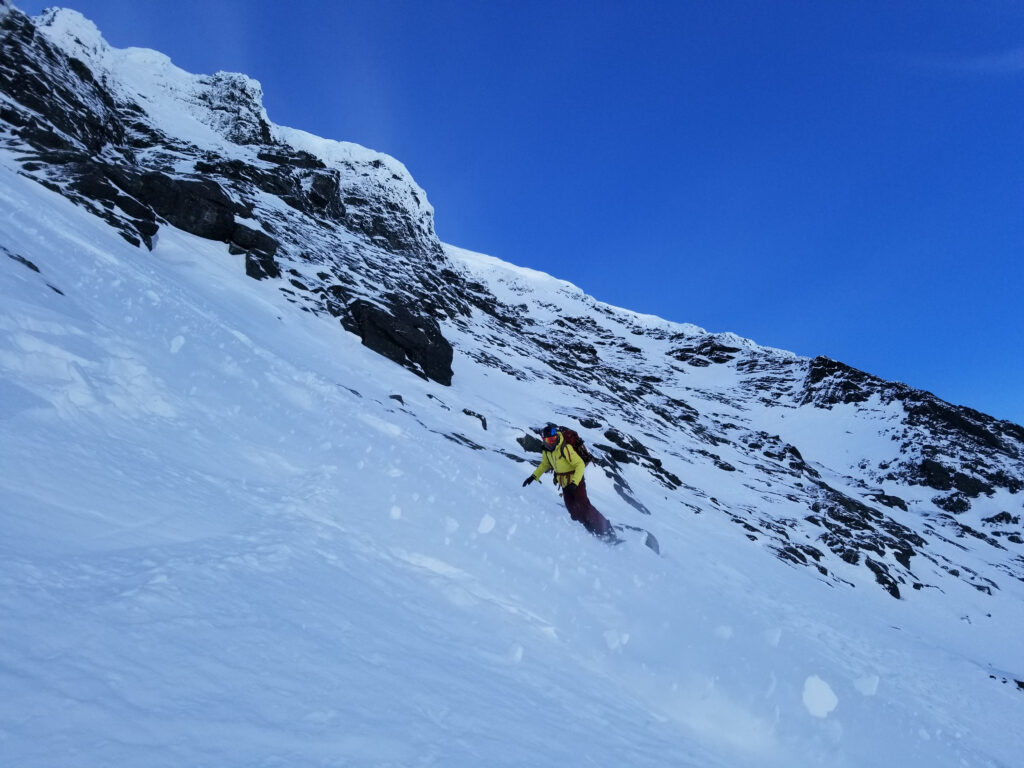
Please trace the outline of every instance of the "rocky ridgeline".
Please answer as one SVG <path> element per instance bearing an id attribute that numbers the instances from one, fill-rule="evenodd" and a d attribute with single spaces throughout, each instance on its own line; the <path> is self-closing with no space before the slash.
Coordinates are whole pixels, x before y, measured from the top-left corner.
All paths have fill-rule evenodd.
<path id="1" fill-rule="evenodd" d="M 467 309 L 442 273 L 450 273 L 433 229 L 432 214 L 420 189 L 383 157 L 367 152 L 329 162 L 274 137 L 262 107 L 260 87 L 245 76 L 221 73 L 208 77 L 193 77 L 188 91 L 179 95 L 184 109 L 230 142 L 232 152 L 195 144 L 153 121 L 144 106 L 103 67 L 110 53 L 91 25 L 70 11 L 47 11 L 39 25 L 14 8 L 0 18 L 0 145 L 17 152 L 23 173 L 85 207 L 115 227 L 128 241 L 151 249 L 161 227 L 171 225 L 197 236 L 226 243 L 233 254 L 245 254 L 246 272 L 254 278 L 285 278 L 296 301 L 333 314 L 370 347 L 424 376 L 450 384 L 452 351 L 437 322 Z M 283 214 L 270 200 L 285 202 L 291 212 Z"/>
<path id="2" fill-rule="evenodd" d="M 138 247 L 152 249 L 164 226 L 226 244 L 252 278 L 275 280 L 289 299 L 305 310 L 331 315 L 372 349 L 425 378 L 449 385 L 454 375 L 452 337 L 471 337 L 465 358 L 520 380 L 562 384 L 580 394 L 564 415 L 587 439 L 621 497 L 642 514 L 650 512 L 626 479 L 637 468 L 652 476 L 656 487 L 688 513 L 726 515 L 751 540 L 835 583 L 846 582 L 850 567 L 863 568 L 889 593 L 900 598 L 906 588 L 942 588 L 943 578 L 960 579 L 987 593 L 999 588 L 998 578 L 1024 579 L 1020 492 L 1024 487 L 1024 429 L 821 357 L 810 360 L 690 326 L 638 322 L 637 316 L 599 303 L 567 285 L 552 297 L 521 287 L 516 299 L 499 300 L 488 281 L 450 258 L 434 233 L 432 208 L 403 167 L 384 155 L 334 144 L 318 153 L 316 141 L 270 124 L 258 84 L 242 75 L 185 76 L 164 89 L 180 110 L 212 133 L 207 141 L 156 118 L 146 97 L 120 81 L 115 56 L 89 22 L 68 11 L 47 11 L 37 23 L 5 3 L 0 8 L 0 145 L 16 157 L 22 173 L 95 213 Z M 780 418 L 803 409 L 836 410 L 890 446 L 884 459 L 830 467 L 812 446 L 795 446 L 779 437 Z M 518 462 L 540 449 L 540 442 L 524 430 L 518 453 L 500 445 L 493 449 Z M 722 501 L 709 488 L 747 488 L 757 503 Z M 10 265 L 36 266 L 5 250 Z M 696 467 L 707 482 L 680 479 Z M 486 429 L 489 415 L 464 410 Z M 485 451 L 463 434 L 450 437 Z"/>

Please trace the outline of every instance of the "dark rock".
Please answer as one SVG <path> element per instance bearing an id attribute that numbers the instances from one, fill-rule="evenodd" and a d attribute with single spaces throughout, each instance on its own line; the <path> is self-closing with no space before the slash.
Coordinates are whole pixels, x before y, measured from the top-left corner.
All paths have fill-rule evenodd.
<path id="1" fill-rule="evenodd" d="M 656 479 L 670 489 L 676 489 L 682 485 L 681 480 L 662 466 L 662 460 L 651 455 L 648 449 L 635 438 L 613 429 L 609 429 L 603 434 L 607 439 L 613 442 L 615 446 L 600 444 L 595 445 L 611 464 L 611 471 L 617 471 L 618 464 L 637 464 L 647 468 Z"/>
<path id="2" fill-rule="evenodd" d="M 40 272 L 39 268 L 31 261 L 19 255 L 8 252 L 4 247 L 3 249 L 4 253 L 13 260 L 25 266 L 36 273 Z"/>
<path id="3" fill-rule="evenodd" d="M 254 229 L 241 224 L 236 224 L 230 241 L 245 251 L 256 251 L 271 256 L 275 254 L 279 247 L 279 242 L 261 230 Z"/>
<path id="4" fill-rule="evenodd" d="M 733 360 L 742 349 L 723 344 L 716 337 L 712 336 L 703 339 L 698 344 L 691 344 L 671 350 L 668 354 L 675 359 L 697 367 L 706 367 L 712 364 L 724 364 Z M 639 349 L 634 348 L 638 353 Z"/>
<path id="5" fill-rule="evenodd" d="M 296 180 L 287 173 L 279 170 L 266 171 L 239 160 L 208 157 L 195 162 L 194 167 L 196 173 L 206 176 L 219 176 L 230 181 L 251 184 L 258 189 L 271 195 L 280 196 L 294 195 L 299 193 L 299 186 Z"/>
<path id="6" fill-rule="evenodd" d="M 279 150 L 271 151 L 263 150 L 256 155 L 260 160 L 290 167 L 310 170 L 315 169 L 322 169 L 326 167 L 320 159 L 306 151 L 287 152 Z"/>
<path id="7" fill-rule="evenodd" d="M 246 76 L 236 73 L 218 72 L 213 75 L 202 79 L 209 89 L 201 90 L 196 94 L 199 100 L 209 105 L 218 119 L 220 132 L 231 141 L 240 145 L 269 144 L 272 140 L 269 123 L 263 117 L 262 94 L 257 84 Z"/>
<path id="8" fill-rule="evenodd" d="M 897 599 L 901 599 L 901 593 L 897 581 L 890 575 L 888 570 L 885 565 L 874 560 L 868 556 L 865 561 L 866 566 L 874 573 L 877 583 L 881 585 L 890 595 Z"/>
<path id="9" fill-rule="evenodd" d="M 826 528 L 827 532 L 820 537 L 830 549 L 845 561 L 855 565 L 861 561 L 861 554 L 867 555 L 864 562 L 874 572 L 877 582 L 895 597 L 899 597 L 899 586 L 909 574 L 910 560 L 928 543 L 918 534 L 858 500 L 844 494 L 817 480 L 820 500 L 811 505 L 814 516 L 807 518 L 809 522 Z M 883 560 L 890 556 L 896 561 L 890 564 Z"/>
<path id="10" fill-rule="evenodd" d="M 952 435 L 968 436 L 977 440 L 979 444 L 994 450 L 1005 450 L 1006 447 L 1000 435 L 996 431 L 999 426 L 1012 433 L 1015 425 L 1005 422 L 1001 424 L 990 417 L 968 408 L 954 406 L 927 395 L 916 402 L 908 402 L 907 410 L 910 417 L 909 423 L 926 425 L 933 430 Z"/>
<path id="11" fill-rule="evenodd" d="M 363 300 L 357 300 L 348 306 L 348 327 L 360 336 L 364 345 L 424 377 L 449 386 L 452 378 L 453 349 L 448 341 L 444 338 L 436 321 L 431 318 L 419 317 L 403 307 L 395 307 L 391 312 Z"/>
<path id="12" fill-rule="evenodd" d="M 904 511 L 908 511 L 907 503 L 902 499 L 898 497 L 881 493 L 871 494 L 870 498 L 874 501 L 890 508 L 898 508 Z"/>
<path id="13" fill-rule="evenodd" d="M 932 459 L 924 459 L 919 465 L 916 478 L 919 482 L 919 484 L 939 490 L 951 490 L 953 487 L 953 472 L 938 462 Z"/>
<path id="14" fill-rule="evenodd" d="M 142 219 L 143 220 L 132 220 L 125 225 L 132 228 L 139 233 L 141 239 L 146 246 L 148 250 L 153 250 L 153 239 L 159 230 L 159 226 L 155 221 Z"/>
<path id="15" fill-rule="evenodd" d="M 236 228 L 233 202 L 219 185 L 208 179 L 190 179 L 174 178 L 159 172 L 152 171 L 140 173 L 122 168 L 111 168 L 108 174 L 121 188 L 145 204 L 175 227 L 207 239 L 228 242 L 232 237 Z"/>
<path id="16" fill-rule="evenodd" d="M 644 445 L 634 438 L 630 436 L 613 429 L 609 429 L 604 433 L 604 437 L 625 451 L 645 457 L 649 457 L 650 453 Z"/>
<path id="17" fill-rule="evenodd" d="M 345 226 L 352 231 L 364 235 L 376 246 L 393 253 L 416 253 L 425 254 L 432 251 L 440 257 L 440 247 L 433 239 L 433 231 L 432 222 L 416 222 L 409 211 L 391 199 L 383 197 L 372 201 L 366 206 L 349 205 L 345 210 Z"/>
<path id="18" fill-rule="evenodd" d="M 468 416 L 476 418 L 480 421 L 482 427 L 486 432 L 487 428 L 487 422 L 486 418 L 482 415 L 474 411 L 467 409 L 463 409 L 463 413 Z"/>
<path id="19" fill-rule="evenodd" d="M 88 199 L 117 207 L 133 220 L 149 222 L 154 226 L 145 228 L 149 237 L 155 234 L 158 228 L 154 211 L 150 206 L 139 200 L 129 191 L 127 195 L 120 184 L 126 177 L 126 171 L 114 167 L 93 162 L 87 155 L 79 155 L 74 163 L 68 163 L 68 171 L 71 177 L 71 188 Z"/>
<path id="20" fill-rule="evenodd" d="M 970 503 L 961 493 L 954 493 L 947 496 L 938 496 L 933 498 L 932 502 L 938 507 L 953 514 L 961 514 L 970 510 Z"/>
<path id="21" fill-rule="evenodd" d="M 982 519 L 982 522 L 994 525 L 1014 525 L 1019 524 L 1020 520 L 1019 516 L 1013 516 L 1009 513 L 1004 511 L 990 517 Z"/>
<path id="22" fill-rule="evenodd" d="M 910 482 L 936 489 L 946 491 L 955 489 L 965 496 L 975 498 L 983 493 L 990 494 L 994 492 L 994 488 L 989 484 L 977 478 L 949 468 L 934 459 L 926 458 L 921 461 L 916 472 L 908 478 Z"/>
<path id="23" fill-rule="evenodd" d="M 599 450 L 609 459 L 616 464 L 638 464 L 639 460 L 634 455 L 627 451 L 613 446 L 597 444 L 594 446 Z"/>
<path id="24" fill-rule="evenodd" d="M 818 407 L 829 408 L 838 404 L 852 404 L 866 401 L 884 385 L 884 381 L 844 364 L 823 356 L 819 356 L 811 360 L 804 384 L 804 391 L 801 404 L 812 404 Z"/>
<path id="25" fill-rule="evenodd" d="M 251 252 L 246 254 L 245 265 L 245 269 L 247 276 L 257 279 L 274 278 L 278 278 L 282 275 L 280 269 L 274 258 L 269 254 L 258 252 Z"/>
<path id="26" fill-rule="evenodd" d="M 306 197 L 312 210 L 320 214 L 336 220 L 344 220 L 346 216 L 346 208 L 340 197 L 340 179 L 337 171 L 325 171 L 313 175 Z"/>
<path id="27" fill-rule="evenodd" d="M 544 449 L 544 443 L 540 439 L 529 434 L 516 438 L 516 442 L 526 451 L 532 453 L 542 453 Z"/>
<path id="28" fill-rule="evenodd" d="M 0 59 L 0 89 L 13 103 L 42 118 L 46 125 L 31 121 L 20 130 L 20 137 L 33 147 L 46 149 L 59 148 L 84 150 L 96 154 L 106 146 L 118 147 L 124 143 L 125 130 L 112 97 L 97 81 L 84 63 L 53 47 L 42 35 L 38 35 L 31 20 L 19 11 L 12 11 L 0 18 L 0 30 L 3 34 L 3 55 Z"/>
<path id="29" fill-rule="evenodd" d="M 477 443 L 465 436 L 458 433 L 444 433 L 445 437 L 452 441 L 469 448 L 480 451 L 485 450 L 484 446 Z"/>

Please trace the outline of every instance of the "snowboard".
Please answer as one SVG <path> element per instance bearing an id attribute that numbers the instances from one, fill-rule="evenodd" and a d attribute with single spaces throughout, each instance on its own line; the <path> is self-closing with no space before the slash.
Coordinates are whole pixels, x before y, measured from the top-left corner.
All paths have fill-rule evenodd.
<path id="1" fill-rule="evenodd" d="M 624 524 L 612 524 L 612 528 L 616 533 L 616 544 L 628 540 L 638 539 L 655 553 L 660 555 L 660 545 L 656 537 L 646 529 L 636 526 Z"/>

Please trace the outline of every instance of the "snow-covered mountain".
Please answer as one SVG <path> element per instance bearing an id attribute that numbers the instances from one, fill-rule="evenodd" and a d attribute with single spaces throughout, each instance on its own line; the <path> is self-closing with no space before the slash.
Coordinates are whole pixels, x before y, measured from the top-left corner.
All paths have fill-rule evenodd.
<path id="1" fill-rule="evenodd" d="M 191 75 L 155 51 L 110 48 L 94 25 L 72 10 L 50 10 L 34 20 L 0 0 L 0 526 L 0 748 L 10 765 L 630 765 L 1011 766 L 1019 761 L 1024 700 L 1024 527 L 1024 428 L 821 358 L 812 359 L 602 304 L 565 281 L 439 242 L 427 196 L 393 157 L 273 124 L 262 107 L 260 84 L 240 74 Z M 634 541 L 610 548 L 569 520 L 551 485 L 520 487 L 540 453 L 533 428 L 550 419 L 579 430 L 599 459 L 587 473 L 592 499 L 612 520 L 652 530 L 662 542 L 660 559 Z"/>

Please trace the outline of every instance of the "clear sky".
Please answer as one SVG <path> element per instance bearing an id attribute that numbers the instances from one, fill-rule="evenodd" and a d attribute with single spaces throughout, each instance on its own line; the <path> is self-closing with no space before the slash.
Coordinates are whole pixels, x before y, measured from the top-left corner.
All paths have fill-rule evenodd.
<path id="1" fill-rule="evenodd" d="M 175 0 L 67 0 L 98 25 L 111 45 L 156 48 L 189 72 L 241 71 L 261 81 L 272 121 L 392 154 L 408 167 L 435 207 L 437 232 L 444 241 L 567 278 L 602 301 L 812 356 L 822 354 L 1003 418 L 1024 423 L 1024 6 L 1020 0 L 693 0 L 631 1 L 371 0 Z M 54 3 L 14 0 L 31 15 Z"/>

